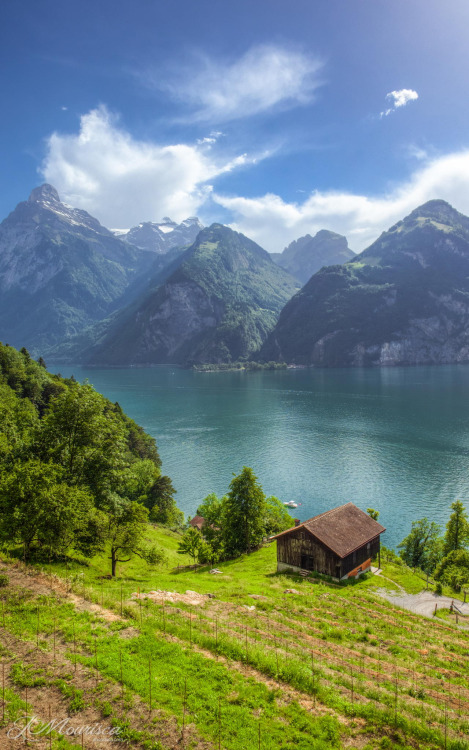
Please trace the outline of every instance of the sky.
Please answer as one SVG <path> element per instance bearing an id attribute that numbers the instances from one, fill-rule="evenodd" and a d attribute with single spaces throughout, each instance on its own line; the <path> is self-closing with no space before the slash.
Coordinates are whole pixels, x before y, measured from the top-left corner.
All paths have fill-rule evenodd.
<path id="1" fill-rule="evenodd" d="M 0 219 L 4 217 L 40 183 L 50 182 L 65 202 L 88 211 L 109 228 L 125 228 L 167 216 L 177 221 L 197 214 L 204 224 L 221 221 L 244 233 L 273 253 L 299 237 L 325 228 L 346 235 L 353 251 L 363 250 L 385 230 L 429 199 L 442 198 L 469 215 L 469 44 L 469 2 L 465 0 L 273 0 L 118 0 L 2 0 L 0 11 Z"/>

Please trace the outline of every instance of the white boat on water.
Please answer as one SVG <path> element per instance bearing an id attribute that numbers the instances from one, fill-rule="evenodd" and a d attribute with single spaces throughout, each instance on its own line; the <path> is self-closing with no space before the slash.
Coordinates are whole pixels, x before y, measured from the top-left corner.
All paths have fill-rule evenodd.
<path id="1" fill-rule="evenodd" d="M 293 508 L 299 507 L 298 506 L 298 504 L 293 501 L 288 501 L 283 503 L 286 507 Z"/>

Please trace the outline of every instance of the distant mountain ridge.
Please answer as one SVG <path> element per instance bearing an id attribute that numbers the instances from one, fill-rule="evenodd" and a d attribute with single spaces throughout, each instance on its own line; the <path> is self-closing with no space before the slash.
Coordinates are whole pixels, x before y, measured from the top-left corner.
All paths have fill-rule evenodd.
<path id="1" fill-rule="evenodd" d="M 190 246 L 195 241 L 197 234 L 204 228 L 198 217 L 190 217 L 178 224 L 168 217 L 164 217 L 161 222 L 143 222 L 128 230 L 113 230 L 114 235 L 139 248 L 160 254 L 164 254 L 176 247 Z"/>
<path id="2" fill-rule="evenodd" d="M 261 349 L 260 358 L 282 360 L 289 363 L 322 366 L 380 366 L 461 362 L 469 361 L 469 219 L 442 200 L 433 200 L 416 209 L 408 216 L 385 232 L 366 250 L 344 265 L 322 268 L 285 306 L 274 329 Z"/>
<path id="3" fill-rule="evenodd" d="M 292 242 L 284 249 L 283 253 L 272 254 L 273 260 L 304 284 L 310 279 L 312 275 L 325 266 L 341 264 L 353 258 L 355 254 L 348 246 L 346 237 L 328 230 L 319 230 L 314 237 L 308 234 Z"/>
<path id="4" fill-rule="evenodd" d="M 68 356 L 90 364 L 108 364 L 115 365 L 172 363 L 186 366 L 197 363 L 224 363 L 247 357 L 259 348 L 274 325 L 283 306 L 296 290 L 295 282 L 289 274 L 274 263 L 267 252 L 243 235 L 219 224 L 214 224 L 199 233 L 195 242 L 180 258 L 175 260 L 172 273 L 160 285 L 148 292 L 146 296 L 115 316 L 107 325 L 99 325 L 97 329 L 97 342 L 90 350 L 86 340 L 82 339 L 78 342 L 82 352 L 68 348 Z"/>

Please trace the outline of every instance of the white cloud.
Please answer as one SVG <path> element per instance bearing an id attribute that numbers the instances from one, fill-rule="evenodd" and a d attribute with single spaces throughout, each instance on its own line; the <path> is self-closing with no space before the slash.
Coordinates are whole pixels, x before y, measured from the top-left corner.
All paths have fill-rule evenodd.
<path id="1" fill-rule="evenodd" d="M 147 71 L 142 79 L 147 85 L 166 91 L 176 100 L 192 107 L 191 119 L 203 122 L 222 122 L 255 115 L 282 106 L 300 105 L 311 101 L 315 91 L 321 82 L 317 76 L 323 64 L 318 60 L 301 52 L 274 45 L 259 45 L 251 48 L 242 57 L 230 62 L 211 59 L 205 56 L 198 58 L 196 65 L 170 73 L 165 77 Z"/>
<path id="2" fill-rule="evenodd" d="M 469 214 L 469 149 L 460 152 L 429 160 L 404 183 L 387 194 L 380 196 L 370 196 L 340 192 L 314 192 L 303 202 L 286 203 L 280 196 L 271 193 L 255 198 L 212 194 L 212 200 L 232 212 L 235 220 L 231 227 L 247 235 L 271 252 L 280 251 L 293 240 L 308 233 L 314 235 L 319 229 L 328 229 L 346 235 L 353 250 L 359 252 L 373 242 L 380 234 L 427 200 L 438 198 L 446 200 L 463 213 Z"/>
<path id="3" fill-rule="evenodd" d="M 209 182 L 217 176 L 249 163 L 251 159 L 245 154 L 227 160 L 213 158 L 203 146 L 182 144 L 163 145 L 135 140 L 128 132 L 118 126 L 117 118 L 102 106 L 82 116 L 78 134 L 66 135 L 55 133 L 47 139 L 47 154 L 40 172 L 47 182 L 55 186 L 64 201 L 89 211 L 106 226 L 130 226 L 144 220 L 156 220 L 166 214 L 179 221 L 195 214 L 212 189 Z"/>
<path id="4" fill-rule="evenodd" d="M 419 98 L 417 92 L 411 89 L 403 89 L 390 92 L 386 95 L 386 99 L 391 102 L 391 107 L 380 113 L 380 117 L 387 116 L 397 109 L 407 105 L 408 102 Z"/>

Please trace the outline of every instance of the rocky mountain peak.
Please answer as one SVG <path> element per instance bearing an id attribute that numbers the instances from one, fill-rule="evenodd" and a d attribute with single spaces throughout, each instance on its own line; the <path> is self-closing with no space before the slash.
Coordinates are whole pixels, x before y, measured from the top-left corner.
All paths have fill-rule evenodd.
<path id="1" fill-rule="evenodd" d="M 49 184 L 45 183 L 40 186 L 33 189 L 29 197 L 28 202 L 35 202 L 39 203 L 46 202 L 60 203 L 60 198 L 58 193 L 56 189 Z"/>
<path id="2" fill-rule="evenodd" d="M 427 202 L 414 210 L 406 219 L 413 220 L 423 218 L 429 219 L 444 224 L 459 224 L 461 219 L 467 220 L 467 217 L 465 217 L 461 214 L 446 201 L 439 199 L 435 199 Z"/>

